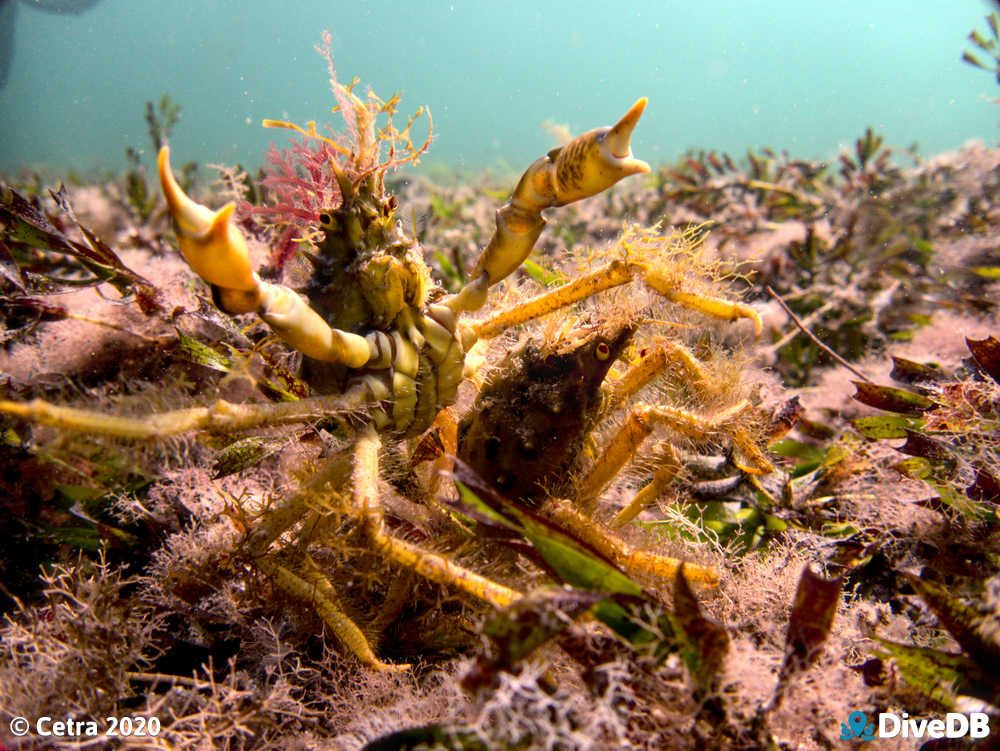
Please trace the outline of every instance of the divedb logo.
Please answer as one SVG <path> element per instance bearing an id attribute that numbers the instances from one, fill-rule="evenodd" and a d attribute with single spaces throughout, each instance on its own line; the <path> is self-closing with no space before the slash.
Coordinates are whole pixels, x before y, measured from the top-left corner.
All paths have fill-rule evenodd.
<path id="1" fill-rule="evenodd" d="M 989 716 L 983 712 L 960 713 L 947 713 L 943 719 L 912 718 L 906 713 L 880 713 L 876 721 L 870 720 L 864 712 L 852 711 L 846 723 L 841 723 L 841 740 L 872 740 L 876 738 L 958 738 L 968 737 L 975 739 L 986 738 L 989 734 Z"/>

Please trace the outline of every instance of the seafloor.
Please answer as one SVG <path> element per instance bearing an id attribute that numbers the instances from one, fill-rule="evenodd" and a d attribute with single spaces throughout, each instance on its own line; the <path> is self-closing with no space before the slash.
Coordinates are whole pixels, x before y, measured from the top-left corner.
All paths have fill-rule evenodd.
<path id="1" fill-rule="evenodd" d="M 718 569 L 719 583 L 676 592 L 674 578 L 625 569 L 641 585 L 648 640 L 621 638 L 573 598 L 544 596 L 504 613 L 387 563 L 362 543 L 349 514 L 335 504 L 310 506 L 309 519 L 328 528 L 309 548 L 381 659 L 414 665 L 404 672 L 378 672 L 359 665 L 309 608 L 287 596 L 242 552 L 249 530 L 324 458 L 342 450 L 346 436 L 325 423 L 258 430 L 234 449 L 233 436 L 195 433 L 149 442 L 92 437 L 3 416 L 0 569 L 0 715 L 0 748 L 133 746 L 145 748 L 370 748 L 529 749 L 836 748 L 851 711 L 940 717 L 949 711 L 984 711 L 1000 727 L 1000 561 L 998 557 L 1000 342 L 996 342 L 1000 271 L 1000 150 L 975 143 L 929 159 L 887 148 L 870 132 L 829 165 L 766 150 L 738 160 L 714 153 L 693 154 L 576 205 L 554 211 L 529 265 L 496 298 L 511 301 L 564 282 L 606 260 L 627 225 L 699 228 L 700 249 L 678 259 L 677 284 L 747 303 L 762 317 L 763 333 L 755 340 L 748 320 L 720 323 L 663 302 L 639 316 L 649 292 L 636 280 L 627 294 L 513 333 L 484 353 L 488 376 L 512 347 L 529 359 L 533 341 L 606 326 L 626 307 L 651 344 L 664 340 L 692 352 L 710 386 L 699 395 L 682 368 L 642 400 L 710 417 L 742 398 L 773 421 L 756 434 L 773 472 L 740 458 L 726 429 L 661 429 L 602 493 L 591 516 L 605 524 L 667 460 L 678 464 L 674 478 L 635 522 L 617 533 L 632 550 L 654 551 Z M 297 397 L 297 361 L 247 316 L 234 323 L 217 312 L 178 254 L 161 202 L 135 190 L 144 173 L 67 185 L 59 203 L 47 192 L 56 183 L 23 176 L 6 182 L 0 214 L 0 397 L 21 403 L 35 399 L 138 416 L 216 400 L 274 402 Z M 380 491 L 392 532 L 527 593 L 564 579 L 524 543 L 485 531 L 445 502 L 455 490 L 413 466 L 409 447 L 386 445 Z M 414 230 L 440 283 L 455 290 L 493 230 L 495 213 L 514 181 L 486 175 L 445 188 L 426 177 L 391 175 L 401 223 Z M 159 735 L 119 740 L 14 738 L 7 718 L 67 718 L 156 717 Z M 133 277 L 90 285 L 111 263 L 56 249 L 53 237 L 81 244 L 86 226 L 158 295 L 154 305 Z M 626 409 L 586 436 L 579 461 L 587 462 L 625 419 Z M 899 737 L 872 741 L 880 749 L 946 748 Z M 26 205 L 47 223 L 44 242 L 25 230 Z M 457 412 L 471 408 L 477 385 L 469 381 L 460 393 Z M 566 466 L 562 495 L 572 498 L 576 468 Z M 214 206 L 221 200 L 205 179 L 201 197 Z"/>

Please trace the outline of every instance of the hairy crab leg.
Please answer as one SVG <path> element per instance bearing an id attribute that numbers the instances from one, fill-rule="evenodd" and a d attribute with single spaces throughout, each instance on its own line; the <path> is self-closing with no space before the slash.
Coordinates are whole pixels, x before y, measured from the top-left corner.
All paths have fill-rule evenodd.
<path id="1" fill-rule="evenodd" d="M 330 327 L 301 296 L 286 286 L 261 281 L 251 268 L 246 241 L 231 219 L 236 206 L 232 202 L 215 212 L 189 198 L 177 183 L 170 166 L 168 146 L 159 151 L 158 164 L 161 186 L 173 219 L 180 250 L 192 269 L 213 287 L 217 304 L 229 314 L 256 312 L 282 339 L 299 352 L 318 360 L 341 363 L 351 368 L 359 368 L 379 356 L 377 348 L 364 337 Z"/>
<path id="2" fill-rule="evenodd" d="M 609 534 L 590 518 L 576 510 L 565 500 L 551 499 L 541 510 L 542 514 L 590 545 L 625 570 L 639 570 L 663 578 L 672 578 L 682 566 L 686 578 L 691 581 L 715 587 L 719 581 L 719 573 L 715 568 L 691 563 L 672 557 L 637 549 Z"/>
<path id="3" fill-rule="evenodd" d="M 600 292 L 629 282 L 633 278 L 625 263 L 616 260 L 590 273 L 575 279 L 571 282 L 494 314 L 483 320 L 472 323 L 469 327 L 476 337 L 482 339 L 493 338 L 508 328 L 537 318 L 559 309 L 589 298 Z"/>
<path id="4" fill-rule="evenodd" d="M 698 394 L 704 397 L 709 393 L 709 385 L 706 376 L 697 359 L 687 348 L 679 344 L 663 340 L 659 342 L 645 354 L 631 363 L 624 374 L 604 388 L 605 409 L 609 411 L 615 409 L 646 386 L 668 366 L 674 364 L 683 371 L 684 379 Z"/>
<path id="5" fill-rule="evenodd" d="M 341 609 L 332 587 L 313 561 L 307 556 L 310 569 L 305 576 L 299 576 L 288 568 L 272 560 L 264 558 L 258 560 L 257 565 L 267 575 L 273 578 L 277 586 L 287 593 L 313 606 L 324 622 L 341 642 L 365 665 L 379 671 L 402 671 L 410 668 L 410 664 L 392 664 L 381 661 L 374 652 L 360 628 Z"/>
<path id="6" fill-rule="evenodd" d="M 290 595 L 311 604 L 339 641 L 365 665 L 378 670 L 406 670 L 410 665 L 392 665 L 379 660 L 360 628 L 342 610 L 335 590 L 316 563 L 306 553 L 298 571 L 269 555 L 269 546 L 286 530 L 305 517 L 311 504 L 322 503 L 323 496 L 346 495 L 349 504 L 346 510 L 357 518 L 375 551 L 391 562 L 411 570 L 439 584 L 453 586 L 497 607 L 502 607 L 520 598 L 520 593 L 455 564 L 446 557 L 394 537 L 387 532 L 377 490 L 379 438 L 373 426 L 369 424 L 362 429 L 351 451 L 341 453 L 326 463 L 304 487 L 275 509 L 270 509 L 262 526 L 251 534 L 246 549 L 259 569 L 274 580 L 275 584 Z M 314 536 L 314 531 L 303 533 L 303 540 L 307 545 Z M 303 528 L 314 527 L 307 520 Z M 315 512 L 310 518 L 315 522 L 317 518 Z"/>
<path id="7" fill-rule="evenodd" d="M 266 555 L 271 544 L 288 529 L 305 518 L 310 510 L 317 505 L 322 505 L 324 496 L 328 496 L 332 490 L 346 487 L 350 479 L 352 462 L 350 451 L 341 451 L 329 460 L 303 485 L 293 494 L 285 499 L 278 505 L 268 508 L 258 527 L 251 532 L 247 541 L 247 549 L 250 556 L 256 559 Z"/>
<path id="8" fill-rule="evenodd" d="M 722 320 L 733 321 L 743 318 L 753 321 L 755 337 L 759 337 L 763 329 L 761 318 L 755 310 L 746 304 L 710 296 L 678 290 L 674 281 L 667 278 L 654 269 L 642 273 L 643 281 L 667 299 L 688 308 Z"/>
<path id="9" fill-rule="evenodd" d="M 659 448 L 665 454 L 659 462 L 659 467 L 654 473 L 650 481 L 639 490 L 628 505 L 622 509 L 612 520 L 610 524 L 612 528 L 622 527 L 636 518 L 643 510 L 664 493 L 679 471 L 681 464 L 672 446 L 665 442 Z"/>
<path id="10" fill-rule="evenodd" d="M 292 402 L 254 404 L 238 404 L 220 399 L 210 406 L 182 409 L 134 418 L 57 405 L 38 399 L 24 403 L 0 400 L 0 413 L 5 413 L 41 424 L 78 432 L 134 439 L 152 439 L 170 436 L 193 430 L 229 432 L 262 426 L 294 423 L 340 414 L 347 414 L 361 410 L 372 402 L 370 390 L 364 382 L 342 394 L 312 397 Z"/>
<path id="11" fill-rule="evenodd" d="M 647 385 L 670 364 L 675 364 L 683 371 L 685 381 L 703 396 L 710 391 L 706 377 L 698 361 L 686 347 L 667 341 L 660 341 L 651 351 L 631 364 L 627 371 L 618 379 L 605 387 L 604 396 L 605 407 L 608 411 L 615 409 Z M 680 463 L 672 446 L 665 442 L 660 449 L 666 453 L 649 482 L 640 489 L 629 503 L 612 520 L 610 526 L 614 528 L 623 526 L 631 521 L 654 500 L 662 494 L 677 475 Z M 587 489 L 586 493 L 594 493 L 593 489 Z"/>
<path id="12" fill-rule="evenodd" d="M 711 417 L 704 417 L 683 409 L 658 405 L 636 404 L 622 426 L 602 450 L 600 456 L 584 477 L 579 490 L 580 503 L 585 508 L 591 507 L 599 494 L 631 458 L 657 425 L 662 425 L 685 435 L 698 438 L 715 433 L 722 433 L 729 436 L 741 451 L 745 452 L 753 465 L 740 468 L 756 474 L 772 472 L 774 467 L 743 430 L 735 424 L 750 407 L 749 401 L 742 400 L 735 405 L 723 410 Z"/>
<path id="13" fill-rule="evenodd" d="M 351 484 L 366 532 L 376 549 L 391 561 L 415 571 L 426 578 L 439 584 L 453 586 L 497 607 L 503 607 L 521 598 L 520 593 L 458 565 L 442 555 L 425 550 L 413 544 L 394 537 L 386 532 L 384 518 L 377 491 L 379 438 L 373 427 L 369 425 L 362 430 L 355 448 Z"/>
<path id="14" fill-rule="evenodd" d="M 479 338 L 492 338 L 508 328 L 540 317 L 588 298 L 599 292 L 629 283 L 638 274 L 643 281 L 667 299 L 683 306 L 723 320 L 750 319 L 753 323 L 755 335 L 759 336 L 763 328 L 759 314 L 746 304 L 678 290 L 672 280 L 643 263 L 616 260 L 569 283 L 525 301 L 468 326 L 472 333 Z"/>

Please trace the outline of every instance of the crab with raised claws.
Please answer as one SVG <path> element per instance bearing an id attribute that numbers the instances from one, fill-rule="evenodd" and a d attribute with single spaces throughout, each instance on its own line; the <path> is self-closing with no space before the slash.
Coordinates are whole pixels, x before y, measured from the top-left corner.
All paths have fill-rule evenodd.
<path id="1" fill-rule="evenodd" d="M 68 430 L 126 438 L 155 439 L 190 431 L 230 433 L 266 426 L 341 418 L 352 436 L 349 447 L 326 459 L 299 491 L 275 505 L 247 535 L 245 556 L 286 593 L 311 604 L 340 641 L 364 663 L 375 668 L 400 668 L 381 661 L 358 625 L 343 612 L 336 590 L 306 547 L 332 531 L 315 499 L 335 496 L 344 500 L 343 509 L 362 531 L 369 548 L 392 563 L 501 607 L 520 597 L 518 591 L 391 533 L 386 523 L 378 489 L 380 447 L 419 436 L 455 401 L 459 384 L 471 369 L 466 357 L 475 343 L 637 279 L 663 298 L 723 320 L 750 319 L 759 333 L 761 321 L 752 309 L 740 303 L 687 291 L 648 255 L 617 258 L 556 289 L 480 318 L 470 315 L 487 305 L 489 290 L 514 272 L 529 255 L 546 222 L 541 212 L 596 195 L 625 177 L 649 171 L 648 164 L 631 156 L 630 136 L 645 108 L 647 99 L 639 99 L 614 126 L 589 131 L 535 161 L 522 176 L 509 201 L 497 212 L 495 232 L 473 268 L 469 283 L 452 295 L 433 283 L 417 241 L 394 219 L 395 199 L 384 190 L 384 172 L 404 160 L 394 159 L 397 140 L 404 139 L 413 158 L 421 152 L 409 143 L 408 130 L 375 129 L 375 114 L 391 110 L 371 93 L 366 103 L 333 77 L 331 83 L 356 142 L 348 145 L 286 123 L 264 122 L 298 130 L 317 148 L 334 201 L 319 208 L 309 258 L 314 273 L 302 292 L 261 279 L 251 266 L 246 239 L 235 223 L 233 203 L 214 211 L 189 199 L 175 180 L 166 146 L 158 156 L 159 175 L 181 253 L 195 273 L 210 285 L 215 306 L 231 315 L 253 313 L 303 358 L 303 376 L 315 395 L 281 403 L 239 404 L 227 401 L 134 418 L 81 410 L 37 400 L 26 403 L 0 401 L 0 412 Z M 300 545 L 281 545 L 282 535 L 299 525 Z M 380 149 L 387 140 L 393 152 L 388 161 L 381 161 Z"/>

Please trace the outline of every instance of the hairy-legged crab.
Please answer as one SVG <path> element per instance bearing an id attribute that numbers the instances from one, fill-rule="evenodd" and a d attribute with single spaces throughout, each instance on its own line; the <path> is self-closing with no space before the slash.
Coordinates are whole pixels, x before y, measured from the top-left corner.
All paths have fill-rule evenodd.
<path id="1" fill-rule="evenodd" d="M 481 316 L 491 288 L 510 276 L 530 254 L 544 226 L 543 211 L 595 196 L 627 176 L 648 172 L 648 164 L 631 156 L 630 136 L 647 104 L 639 99 L 614 126 L 590 130 L 535 161 L 523 174 L 509 201 L 497 212 L 496 230 L 461 289 L 450 295 L 433 282 L 421 248 L 396 218 L 396 200 L 385 188 L 386 171 L 422 153 L 409 142 L 410 123 L 400 132 L 390 122 L 396 99 L 385 102 L 370 94 L 366 102 L 332 76 L 333 91 L 354 138 L 351 143 L 319 135 L 311 123 L 308 129 L 272 121 L 265 125 L 295 128 L 312 147 L 309 163 L 301 165 L 325 191 L 304 196 L 299 217 L 316 223 L 303 244 L 314 273 L 301 290 L 262 279 L 251 266 L 246 241 L 235 220 L 233 203 L 215 211 L 190 199 L 176 181 L 166 146 L 159 152 L 159 175 L 181 253 L 198 276 L 209 285 L 216 307 L 231 315 L 254 313 L 303 359 L 302 373 L 313 395 L 289 402 L 242 404 L 225 401 L 134 418 L 81 410 L 44 401 L 0 402 L 0 411 L 67 430 L 127 438 L 156 439 L 193 430 L 229 434 L 261 427 L 340 418 L 352 436 L 349 447 L 326 458 L 300 490 L 275 505 L 247 534 L 243 557 L 289 595 L 311 604 L 331 630 L 365 665 L 395 668 L 381 661 L 358 625 L 345 614 L 334 586 L 308 548 L 333 533 L 316 498 L 332 498 L 362 532 L 370 550 L 394 564 L 500 607 L 520 597 L 517 590 L 391 532 L 379 498 L 379 453 L 385 444 L 411 443 L 439 420 L 454 432 L 454 418 L 439 418 L 454 401 L 460 384 L 473 368 L 467 356 L 476 343 L 558 311 L 566 311 L 595 295 L 636 281 L 663 299 L 722 320 L 750 319 L 760 331 L 758 314 L 740 302 L 690 291 L 665 265 L 669 260 L 655 243 L 642 243 L 555 289 Z M 655 405 L 632 409 L 630 420 L 589 475 L 587 496 L 595 496 L 635 449 L 634 436 L 652 422 L 723 432 L 746 408 L 739 403 L 713 421 Z M 673 360 L 697 379 L 699 371 L 685 351 L 669 349 L 636 363 L 618 382 L 618 401 L 648 382 L 650 367 Z M 594 347 L 595 357 L 618 358 L 640 319 Z M 767 464 L 754 443 L 736 429 L 732 438 L 760 469 Z M 650 555 L 650 570 L 676 568 L 676 561 Z M 390 114 L 388 126 L 377 128 L 376 115 Z M 287 531 L 299 529 L 297 544 L 288 544 Z M 489 454 L 490 436 L 479 441 Z"/>

